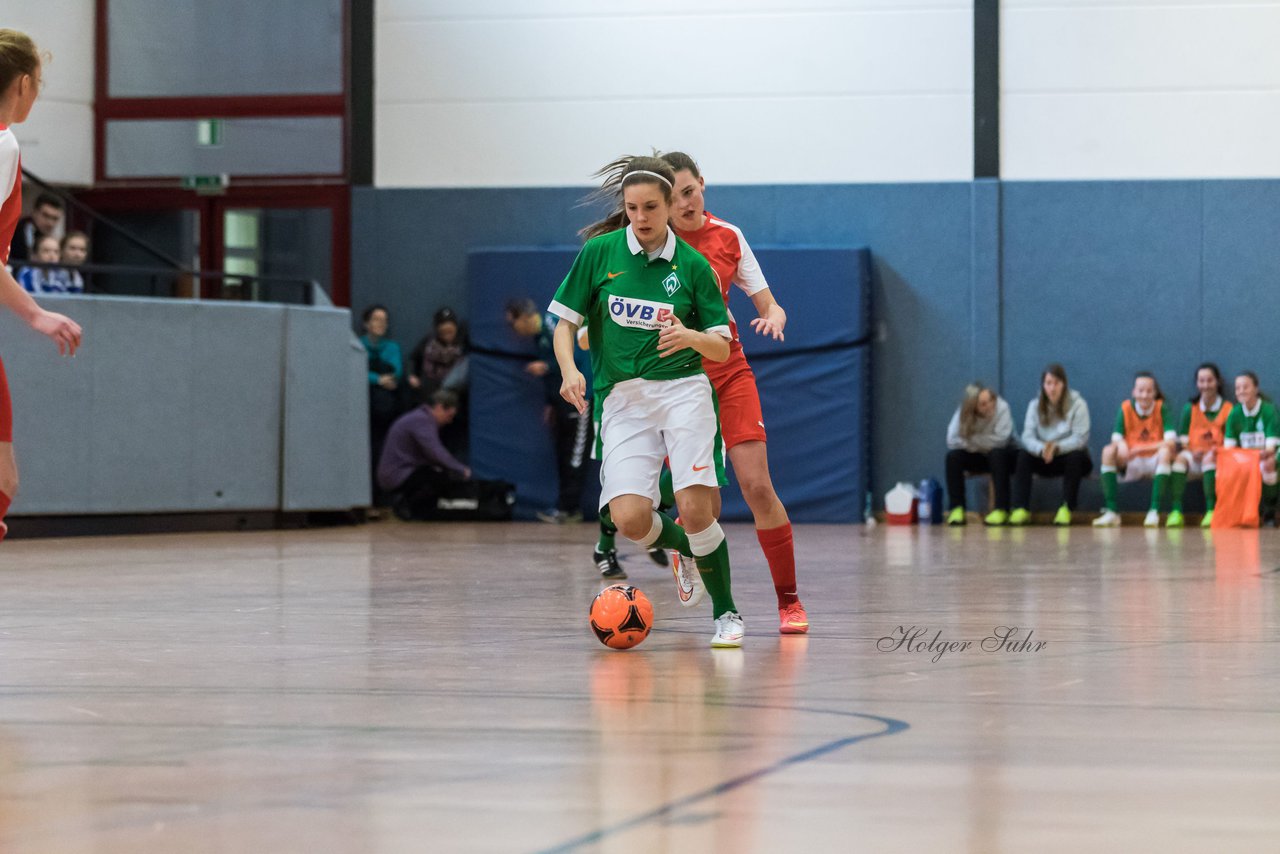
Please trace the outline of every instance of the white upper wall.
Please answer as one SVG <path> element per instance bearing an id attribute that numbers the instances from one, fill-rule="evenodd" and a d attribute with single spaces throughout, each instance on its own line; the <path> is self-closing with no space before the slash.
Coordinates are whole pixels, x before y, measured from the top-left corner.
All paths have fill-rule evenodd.
<path id="1" fill-rule="evenodd" d="M 714 182 L 744 184 L 969 180 L 972 176 L 972 3 L 968 0 L 709 0 L 698 3 L 653 0 L 643 7 L 609 0 L 379 0 L 375 36 L 375 183 L 383 187 L 577 186 L 591 183 L 590 172 L 621 154 L 680 149 L 695 155 Z"/>
<path id="2" fill-rule="evenodd" d="M 1280 176 L 1280 1 L 1266 0 L 1002 0 L 1002 176 L 1008 179 L 1234 178 Z"/>
<path id="3" fill-rule="evenodd" d="M 19 2 L 5 2 L 0 26 L 25 32 L 34 39 L 41 52 L 49 55 L 43 71 L 44 88 L 27 121 L 13 129 L 20 143 L 23 167 L 52 183 L 89 186 L 93 182 L 95 49 L 94 27 L 95 17 L 95 0 L 23 0 Z"/>

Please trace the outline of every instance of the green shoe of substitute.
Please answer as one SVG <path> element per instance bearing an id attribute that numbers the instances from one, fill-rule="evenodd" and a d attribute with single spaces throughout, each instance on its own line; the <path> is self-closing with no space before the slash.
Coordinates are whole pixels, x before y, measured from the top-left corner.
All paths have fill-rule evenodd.
<path id="1" fill-rule="evenodd" d="M 997 509 L 992 511 L 984 517 L 984 524 L 988 526 L 997 527 L 1005 525 L 1009 519 L 1009 515 L 1005 510 Z"/>
<path id="2" fill-rule="evenodd" d="M 1070 526 L 1072 523 L 1072 514 L 1070 509 L 1064 504 L 1059 508 L 1054 517 L 1053 524 L 1059 526 Z"/>
<path id="3" fill-rule="evenodd" d="M 1208 510 L 1204 515 L 1200 524 L 1200 528 L 1210 528 L 1212 523 L 1214 512 L 1213 510 Z"/>
<path id="4" fill-rule="evenodd" d="M 1018 508 L 1013 510 L 1008 519 L 1008 524 L 1014 526 L 1024 526 L 1028 524 L 1030 520 L 1030 514 L 1028 510 L 1024 508 Z"/>
<path id="5" fill-rule="evenodd" d="M 966 512 L 964 507 L 956 507 L 951 510 L 948 515 L 946 520 L 946 524 L 952 526 L 962 526 L 966 524 Z"/>
<path id="6" fill-rule="evenodd" d="M 1180 528 L 1184 527 L 1185 521 L 1184 517 L 1181 511 L 1177 510 L 1172 510 L 1167 517 L 1165 524 L 1167 528 Z"/>

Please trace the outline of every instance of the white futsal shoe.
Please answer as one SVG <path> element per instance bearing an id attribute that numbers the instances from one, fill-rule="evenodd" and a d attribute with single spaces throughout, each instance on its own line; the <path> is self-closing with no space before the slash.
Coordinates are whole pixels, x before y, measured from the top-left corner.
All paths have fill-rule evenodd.
<path id="1" fill-rule="evenodd" d="M 711 641 L 711 647 L 716 648 L 741 648 L 744 635 L 744 623 L 742 618 L 737 612 L 727 611 L 714 621 L 716 632 Z"/>
<path id="2" fill-rule="evenodd" d="M 1144 519 L 1143 526 L 1149 528 L 1158 528 L 1160 525 L 1160 516 L 1157 510 L 1152 509 L 1148 511 Z"/>
<path id="3" fill-rule="evenodd" d="M 1105 509 L 1101 515 L 1092 522 L 1094 527 L 1119 527 L 1121 523 L 1121 519 L 1118 513 L 1109 509 Z"/>
<path id="4" fill-rule="evenodd" d="M 685 556 L 674 549 L 671 553 L 671 566 L 677 586 L 677 594 L 680 604 L 685 607 L 693 607 L 701 601 L 706 590 L 694 558 Z"/>

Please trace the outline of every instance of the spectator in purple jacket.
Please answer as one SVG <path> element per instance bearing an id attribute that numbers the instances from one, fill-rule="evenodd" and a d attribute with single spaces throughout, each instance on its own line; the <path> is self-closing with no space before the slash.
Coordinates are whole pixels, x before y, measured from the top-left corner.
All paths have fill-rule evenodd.
<path id="1" fill-rule="evenodd" d="M 453 457 L 440 441 L 440 429 L 453 421 L 458 411 L 458 397 L 454 392 L 442 389 L 433 393 L 428 403 L 417 407 L 397 419 L 388 432 L 377 469 L 378 485 L 386 494 L 396 515 L 404 520 L 428 518 L 438 496 L 451 480 L 471 480 L 471 469 Z"/>

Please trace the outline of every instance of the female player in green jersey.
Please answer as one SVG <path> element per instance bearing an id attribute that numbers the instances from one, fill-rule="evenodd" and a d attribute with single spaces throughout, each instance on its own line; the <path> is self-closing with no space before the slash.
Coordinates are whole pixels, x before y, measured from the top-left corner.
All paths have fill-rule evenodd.
<path id="1" fill-rule="evenodd" d="M 548 309 L 561 319 L 555 330 L 554 349 L 563 377 L 561 394 L 584 414 L 587 409 L 585 378 L 572 361 L 576 332 L 583 325 L 588 326 L 601 454 L 601 503 L 622 535 L 646 548 L 661 547 L 693 556 L 712 600 L 715 619 L 714 647 L 741 647 L 745 627 L 732 597 L 727 542 L 714 514 L 724 462 L 712 387 L 702 367 L 703 358 L 721 362 L 729 357 L 730 325 L 718 282 L 710 264 L 672 231 L 670 224 L 674 174 L 666 162 L 650 156 L 617 160 L 600 171 L 606 188 L 619 187 L 621 205 L 613 214 L 583 231 L 588 238 Z M 669 459 L 682 526 L 655 510 L 660 498 L 659 481 L 664 458 Z"/>
<path id="2" fill-rule="evenodd" d="M 1257 449 L 1261 451 L 1260 460 L 1262 487 L 1263 524 L 1268 527 L 1275 527 L 1277 499 L 1280 494 L 1277 473 L 1277 452 L 1280 447 L 1280 417 L 1274 405 L 1260 391 L 1258 377 L 1254 372 L 1245 370 L 1235 378 L 1234 389 L 1238 405 L 1229 413 L 1224 430 L 1224 447 L 1231 448 Z"/>

